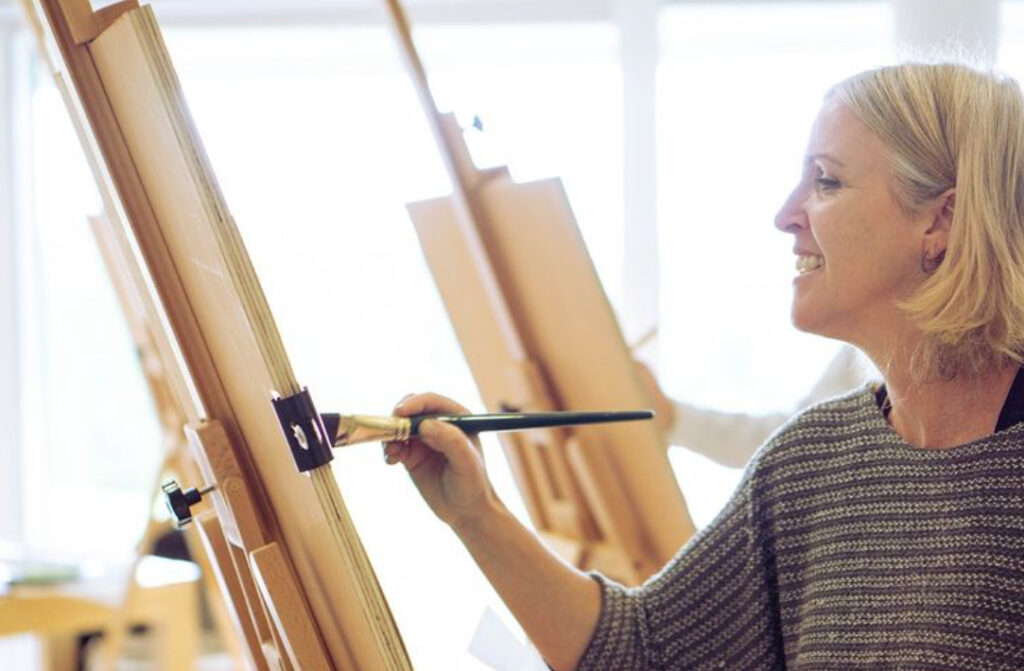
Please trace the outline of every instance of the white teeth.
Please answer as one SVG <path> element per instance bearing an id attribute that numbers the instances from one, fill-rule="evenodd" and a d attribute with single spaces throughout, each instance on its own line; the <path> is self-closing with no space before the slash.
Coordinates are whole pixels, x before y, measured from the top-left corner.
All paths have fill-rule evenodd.
<path id="1" fill-rule="evenodd" d="M 817 269 L 822 266 L 824 262 L 823 257 L 816 255 L 798 255 L 796 261 L 796 270 L 802 275 Z"/>

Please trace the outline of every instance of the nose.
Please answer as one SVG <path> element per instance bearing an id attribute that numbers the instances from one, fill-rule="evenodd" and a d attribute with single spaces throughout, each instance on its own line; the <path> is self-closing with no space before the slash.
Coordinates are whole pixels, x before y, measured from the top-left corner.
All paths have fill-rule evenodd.
<path id="1" fill-rule="evenodd" d="M 806 212 L 803 206 L 802 188 L 797 187 L 787 198 L 780 209 L 777 213 L 774 220 L 774 224 L 777 229 L 783 232 L 795 234 L 808 227 Z"/>

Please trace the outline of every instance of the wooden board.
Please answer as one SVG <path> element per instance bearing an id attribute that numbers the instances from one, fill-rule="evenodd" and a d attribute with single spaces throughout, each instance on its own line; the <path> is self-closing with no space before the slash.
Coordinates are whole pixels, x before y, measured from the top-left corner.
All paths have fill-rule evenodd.
<path id="1" fill-rule="evenodd" d="M 318 643 L 336 669 L 411 669 L 403 644 L 329 468 L 319 468 L 304 476 L 297 472 L 270 401 L 274 394 L 289 395 L 299 390 L 266 301 L 203 150 L 151 10 L 128 3 L 93 14 L 86 0 L 35 0 L 35 8 L 47 27 L 44 37 L 70 109 L 76 118 L 101 187 L 132 228 L 124 233 L 147 266 L 151 285 L 164 309 L 195 394 L 184 400 L 188 420 L 217 419 L 225 428 L 249 489 L 255 493 L 257 526 L 268 543 L 276 543 L 301 592 L 300 602 L 311 613 Z"/>
<path id="2" fill-rule="evenodd" d="M 586 249 L 560 180 L 552 179 L 520 184 L 506 178 L 485 182 L 478 193 L 486 215 L 477 224 L 526 348 L 543 372 L 558 408 L 569 410 L 602 409 L 638 409 L 651 407 L 615 316 Z M 578 428 L 582 443 L 606 450 L 619 481 L 599 483 L 603 492 L 624 491 L 632 509 L 634 523 L 658 568 L 668 561 L 694 532 L 693 524 L 673 473 L 663 441 L 652 422 L 631 422 Z"/>
<path id="3" fill-rule="evenodd" d="M 410 203 L 408 208 L 429 265 L 466 358 L 486 407 L 493 411 L 513 409 L 539 411 L 555 409 L 555 403 L 547 395 L 536 368 L 528 358 L 481 245 L 472 232 L 459 225 L 448 198 Z M 564 431 L 549 429 L 523 433 L 500 434 L 499 438 L 534 524 L 539 530 L 555 537 L 553 544 L 568 561 L 580 556 L 582 543 L 600 540 L 600 534 L 562 454 L 557 452 L 565 440 Z"/>

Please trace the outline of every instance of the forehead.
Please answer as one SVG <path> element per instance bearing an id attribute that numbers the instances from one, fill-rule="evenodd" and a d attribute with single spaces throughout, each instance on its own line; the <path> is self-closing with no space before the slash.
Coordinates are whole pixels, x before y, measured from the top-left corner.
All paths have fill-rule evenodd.
<path id="1" fill-rule="evenodd" d="M 885 167 L 885 149 L 880 139 L 841 102 L 833 97 L 825 101 L 812 127 L 807 149 L 808 161 L 819 158 L 826 163 L 830 161 L 852 169 L 863 170 Z"/>

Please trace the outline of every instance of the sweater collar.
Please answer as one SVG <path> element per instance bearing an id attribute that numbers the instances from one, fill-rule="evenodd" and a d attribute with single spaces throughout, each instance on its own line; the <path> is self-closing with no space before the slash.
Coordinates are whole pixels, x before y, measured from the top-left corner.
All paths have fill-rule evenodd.
<path id="1" fill-rule="evenodd" d="M 1020 366 L 1017 371 L 997 420 L 995 432 L 1000 432 L 1024 421 L 1024 366 Z M 888 401 L 887 391 L 884 382 L 877 387 L 875 394 L 876 402 L 886 416 L 890 407 Z"/>

